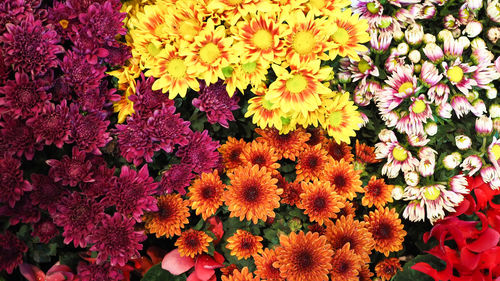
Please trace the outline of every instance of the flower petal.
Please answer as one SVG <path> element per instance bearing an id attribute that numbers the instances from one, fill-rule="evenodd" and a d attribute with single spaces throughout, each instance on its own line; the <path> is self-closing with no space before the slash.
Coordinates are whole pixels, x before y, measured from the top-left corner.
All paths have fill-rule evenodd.
<path id="1" fill-rule="evenodd" d="M 187 271 L 194 266 L 195 263 L 193 258 L 187 257 L 181 257 L 179 252 L 178 249 L 174 249 L 174 250 L 166 254 L 162 261 L 162 263 L 161 267 L 169 272 L 174 275 L 179 275 Z"/>

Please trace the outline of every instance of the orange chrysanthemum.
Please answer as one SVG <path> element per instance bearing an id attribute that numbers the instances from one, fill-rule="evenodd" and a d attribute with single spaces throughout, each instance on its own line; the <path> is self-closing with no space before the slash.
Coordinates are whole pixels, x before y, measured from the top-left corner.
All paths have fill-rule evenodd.
<path id="1" fill-rule="evenodd" d="M 357 160 L 363 163 L 367 163 L 371 164 L 380 162 L 382 160 L 376 158 L 375 151 L 374 153 L 375 148 L 362 143 L 360 145 L 359 140 L 356 140 L 355 152 L 356 156 L 356 160 Z"/>
<path id="2" fill-rule="evenodd" d="M 376 275 L 382 279 L 382 281 L 387 281 L 391 279 L 398 271 L 402 270 L 402 268 L 398 259 L 396 258 L 388 258 L 390 259 L 385 259 L 377 264 L 375 268 Z"/>
<path id="3" fill-rule="evenodd" d="M 256 224 L 259 219 L 266 221 L 268 217 L 275 217 L 274 209 L 280 206 L 279 200 L 283 190 L 276 187 L 277 179 L 271 177 L 271 172 L 264 168 L 260 168 L 256 165 L 251 167 L 247 166 L 242 166 L 235 169 L 228 174 L 231 184 L 225 192 L 223 196 L 225 204 L 229 207 L 230 217 L 239 217 L 241 221 L 245 218 Z"/>
<path id="4" fill-rule="evenodd" d="M 290 204 L 288 205 L 293 206 L 297 204 L 300 200 L 300 195 L 302 194 L 303 190 L 301 183 L 299 181 L 295 181 L 291 183 L 286 182 L 286 181 L 283 177 L 283 179 L 286 183 L 287 184 L 283 183 L 281 186 L 283 190 L 281 197 L 282 198 L 281 202 L 285 204 Z M 280 181 L 278 181 L 278 185 L 280 188 Z"/>
<path id="5" fill-rule="evenodd" d="M 190 204 L 192 209 L 196 211 L 196 216 L 201 214 L 203 219 L 205 220 L 216 213 L 217 209 L 223 204 L 222 197 L 225 187 L 220 178 L 216 169 L 211 173 L 202 173 L 201 177 L 194 180 L 191 186 L 190 186 L 188 195 Z"/>
<path id="6" fill-rule="evenodd" d="M 333 189 L 328 181 L 319 181 L 315 180 L 314 182 L 302 182 L 301 184 L 304 191 L 300 196 L 301 200 L 297 203 L 297 207 L 303 209 L 305 214 L 308 215 L 311 222 L 317 221 L 321 225 L 327 220 L 334 217 L 340 210 L 340 208 L 344 206 L 342 203 L 342 199 Z"/>
<path id="7" fill-rule="evenodd" d="M 368 263 L 364 263 L 361 268 L 359 272 L 358 273 L 359 281 L 372 281 L 372 278 L 370 278 L 374 275 L 373 272 L 370 271 L 369 265 Z"/>
<path id="8" fill-rule="evenodd" d="M 389 202 L 393 202 L 392 195 L 392 190 L 394 186 L 385 184 L 384 179 L 378 179 L 374 176 L 372 176 L 366 187 L 364 189 L 365 193 L 362 199 L 362 205 L 365 206 L 371 207 L 374 205 L 378 208 L 383 206 Z"/>
<path id="9" fill-rule="evenodd" d="M 237 167 L 242 165 L 242 160 L 241 162 L 240 156 L 243 150 L 243 148 L 248 144 L 242 139 L 238 140 L 232 137 L 228 137 L 228 139 L 225 144 L 221 145 L 218 149 L 222 156 L 222 159 L 226 169 L 233 169 Z"/>
<path id="10" fill-rule="evenodd" d="M 311 146 L 314 146 L 318 144 L 322 144 L 326 142 L 325 132 L 322 128 L 318 127 L 308 127 L 307 129 L 306 127 L 306 132 L 310 134 L 310 139 L 305 143 Z"/>
<path id="11" fill-rule="evenodd" d="M 342 159 L 339 161 L 332 161 L 326 165 L 325 174 L 325 180 L 328 180 L 331 184 L 334 190 L 340 195 L 350 200 L 356 197 L 356 192 L 364 192 L 364 189 L 361 187 L 362 183 L 360 179 L 360 171 L 356 171 L 352 165 Z"/>
<path id="12" fill-rule="evenodd" d="M 266 143 L 254 141 L 245 146 L 240 156 L 243 165 L 248 165 L 250 166 L 257 165 L 261 168 L 264 167 L 268 170 L 274 172 L 272 173 L 277 173 L 277 169 L 281 166 L 278 162 L 279 158 L 273 147 L 271 147 Z"/>
<path id="13" fill-rule="evenodd" d="M 364 261 L 370 261 L 370 255 L 374 245 L 374 241 L 371 234 L 367 229 L 364 222 L 360 222 L 354 219 L 353 216 L 342 216 L 333 223 L 332 221 L 327 222 L 326 236 L 331 245 L 334 250 L 339 250 L 347 244 L 349 244 L 350 249 Z"/>
<path id="14" fill-rule="evenodd" d="M 238 267 L 234 264 L 229 264 L 228 266 L 224 267 L 223 267 L 220 269 L 223 276 L 227 276 L 231 275 L 233 271 L 238 269 Z"/>
<path id="15" fill-rule="evenodd" d="M 351 152 L 352 148 L 347 144 L 345 142 L 341 142 L 339 145 L 335 140 L 331 139 L 327 139 L 325 143 L 324 144 L 325 148 L 328 152 L 328 153 L 334 160 L 339 161 L 342 159 L 350 164 L 353 160 L 353 155 Z"/>
<path id="16" fill-rule="evenodd" d="M 310 225 L 309 224 L 308 228 L 310 232 L 315 232 L 321 235 L 325 235 L 326 233 L 326 229 L 324 227 L 317 223 L 315 223 Z"/>
<path id="17" fill-rule="evenodd" d="M 207 234 L 205 232 L 193 229 L 188 230 L 183 232 L 174 245 L 178 247 L 179 253 L 182 256 L 188 256 L 194 258 L 195 256 L 204 252 L 207 253 L 209 244 L 214 240 Z"/>
<path id="18" fill-rule="evenodd" d="M 231 255 L 236 256 L 238 260 L 243 259 L 247 259 L 262 252 L 263 246 L 261 242 L 263 238 L 259 236 L 253 235 L 249 232 L 244 230 L 238 229 L 232 236 L 227 239 L 227 243 L 226 248 L 231 250 Z"/>
<path id="19" fill-rule="evenodd" d="M 344 198 L 344 199 L 342 202 L 344 205 L 343 209 L 342 207 L 339 213 L 337 213 L 335 218 L 339 218 L 342 216 L 346 216 L 346 217 L 350 215 L 355 216 L 356 208 L 355 208 L 353 203 L 349 201 Z"/>
<path id="20" fill-rule="evenodd" d="M 324 170 L 326 166 L 333 159 L 328 156 L 326 150 L 322 149 L 321 144 L 318 144 L 312 147 L 310 146 L 300 153 L 296 167 L 296 173 L 297 175 L 296 180 L 301 181 L 305 181 L 322 180 L 324 175 Z"/>
<path id="21" fill-rule="evenodd" d="M 306 133 L 304 129 L 298 129 L 287 134 L 280 134 L 277 129 L 271 128 L 263 130 L 263 129 L 256 128 L 255 131 L 262 136 L 255 139 L 260 142 L 265 142 L 275 149 L 279 156 L 290 160 L 295 161 L 296 157 L 305 149 L 305 143 L 310 139 L 310 134 Z"/>
<path id="22" fill-rule="evenodd" d="M 255 255 L 254 257 L 256 269 L 255 273 L 258 278 L 264 279 L 268 281 L 280 281 L 284 280 L 280 275 L 279 269 L 273 266 L 273 263 L 277 261 L 276 253 L 274 249 L 266 249 L 259 255 Z"/>
<path id="23" fill-rule="evenodd" d="M 255 278 L 251 272 L 250 273 L 247 267 L 244 267 L 240 272 L 238 269 L 234 269 L 232 273 L 233 274 L 227 275 L 229 276 L 223 275 L 222 277 L 222 281 L 260 281 L 260 278 L 256 277 Z"/>
<path id="24" fill-rule="evenodd" d="M 358 281 L 358 273 L 361 268 L 362 262 L 361 258 L 352 250 L 350 248 L 349 244 L 345 244 L 341 249 L 337 250 L 333 256 L 332 261 L 331 281 Z"/>
<path id="25" fill-rule="evenodd" d="M 312 281 L 321 281 L 328 280 L 328 274 L 332 267 L 331 261 L 333 253 L 330 245 L 326 240 L 325 236 L 321 236 L 317 233 L 313 233 L 309 232 L 305 234 L 301 231 L 297 234 L 293 232 L 288 236 L 284 235 L 280 235 L 280 246 L 276 248 L 277 261 L 273 265 L 279 269 L 281 277 L 289 281 L 301 281 L 305 280 Z"/>
<path id="26" fill-rule="evenodd" d="M 394 252 L 403 249 L 402 243 L 406 234 L 398 214 L 396 213 L 395 209 L 390 209 L 386 207 L 375 210 L 364 216 L 364 221 L 367 222 L 367 229 L 371 232 L 375 242 L 375 250 L 385 254 L 385 256 L 388 256 L 390 252 Z"/>
<path id="27" fill-rule="evenodd" d="M 145 227 L 150 233 L 154 233 L 158 238 L 162 236 L 169 238 L 181 234 L 181 229 L 188 223 L 189 211 L 188 207 L 189 203 L 187 200 L 183 200 L 180 194 L 169 194 L 161 196 L 157 199 L 158 211 L 156 212 L 147 213 L 144 215 Z"/>

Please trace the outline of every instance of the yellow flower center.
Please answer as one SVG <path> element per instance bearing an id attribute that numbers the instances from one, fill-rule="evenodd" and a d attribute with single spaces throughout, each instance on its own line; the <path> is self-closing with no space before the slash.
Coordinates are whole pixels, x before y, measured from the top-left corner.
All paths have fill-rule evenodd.
<path id="1" fill-rule="evenodd" d="M 208 64 L 213 63 L 216 59 L 220 57 L 221 53 L 218 47 L 214 43 L 210 42 L 204 46 L 200 49 L 200 59 L 204 62 Z"/>
<path id="2" fill-rule="evenodd" d="M 325 7 L 325 1 L 323 0 L 310 0 L 309 3 L 312 7 L 319 9 L 323 9 L 321 8 Z"/>
<path id="3" fill-rule="evenodd" d="M 423 112 L 426 108 L 426 106 L 425 102 L 419 99 L 420 100 L 416 100 L 413 104 L 412 110 L 415 114 L 419 114 Z"/>
<path id="4" fill-rule="evenodd" d="M 275 103 L 273 103 L 268 100 L 264 98 L 262 102 L 263 109 L 264 108 L 268 110 L 271 110 L 273 108 L 274 104 Z"/>
<path id="5" fill-rule="evenodd" d="M 391 22 L 391 20 L 385 19 L 381 21 L 378 25 L 378 27 L 384 29 L 382 28 L 386 28 L 390 26 Z"/>
<path id="6" fill-rule="evenodd" d="M 299 74 L 295 74 L 294 76 L 286 81 L 286 86 L 287 90 L 294 94 L 302 92 L 307 86 L 307 81 L 303 76 Z"/>
<path id="7" fill-rule="evenodd" d="M 153 56 L 153 57 L 159 54 L 161 50 L 161 46 L 158 43 L 152 42 L 148 44 L 147 49 L 151 56 Z"/>
<path id="8" fill-rule="evenodd" d="M 367 10 L 371 13 L 374 14 L 375 14 L 379 12 L 379 8 L 375 3 L 371 2 L 366 5 Z"/>
<path id="9" fill-rule="evenodd" d="M 492 147 L 491 151 L 494 157 L 495 161 L 498 161 L 500 158 L 500 145 L 496 144 Z"/>
<path id="10" fill-rule="evenodd" d="M 164 35 L 168 34 L 170 30 L 167 24 L 166 23 L 162 23 L 154 28 L 154 34 L 158 36 Z"/>
<path id="11" fill-rule="evenodd" d="M 401 162 L 405 161 L 408 157 L 407 152 L 404 148 L 400 147 L 397 147 L 393 149 L 392 154 L 394 158 L 395 159 L 400 162 Z"/>
<path id="12" fill-rule="evenodd" d="M 333 127 L 338 127 L 341 125 L 344 118 L 344 116 L 342 112 L 340 111 L 334 111 L 336 112 L 332 112 L 329 117 L 329 125 Z"/>
<path id="13" fill-rule="evenodd" d="M 243 64 L 242 67 L 243 71 L 247 72 L 245 73 L 250 73 L 254 72 L 257 67 L 257 63 L 255 62 L 248 62 L 250 63 Z"/>
<path id="14" fill-rule="evenodd" d="M 344 45 L 349 42 L 350 38 L 350 37 L 349 33 L 344 29 L 345 28 L 339 27 L 333 35 L 333 40 L 337 43 L 341 45 Z"/>
<path id="15" fill-rule="evenodd" d="M 424 197 L 429 200 L 435 200 L 439 197 L 441 192 L 439 188 L 432 186 L 431 187 L 427 187 L 425 191 L 424 192 Z"/>
<path id="16" fill-rule="evenodd" d="M 61 28 L 66 29 L 68 27 L 69 23 L 69 21 L 64 19 L 63 19 L 59 21 L 59 24 L 63 27 Z"/>
<path id="17" fill-rule="evenodd" d="M 298 53 L 302 55 L 306 54 L 311 53 L 315 44 L 314 36 L 311 32 L 307 31 L 299 31 L 294 35 L 292 45 L 293 49 Z"/>
<path id="18" fill-rule="evenodd" d="M 175 78 L 181 78 L 185 76 L 186 68 L 186 66 L 183 60 L 176 58 L 171 60 L 170 60 L 167 67 L 167 72 L 168 70 L 169 75 Z"/>
<path id="19" fill-rule="evenodd" d="M 463 70 L 458 66 L 454 66 L 450 68 L 449 68 L 447 72 L 447 75 L 450 81 L 456 83 L 460 82 L 463 79 L 464 75 Z"/>
<path id="20" fill-rule="evenodd" d="M 413 89 L 413 83 L 411 82 L 407 82 L 403 83 L 399 88 L 398 91 L 400 93 L 406 93 L 408 89 Z"/>
<path id="21" fill-rule="evenodd" d="M 367 70 L 371 69 L 370 65 L 369 64 L 366 60 L 363 59 L 362 58 L 358 64 L 358 68 L 361 73 L 365 73 Z"/>
<path id="22" fill-rule="evenodd" d="M 273 45 L 273 37 L 271 33 L 267 30 L 263 29 L 260 29 L 253 35 L 252 40 L 253 44 L 259 48 L 259 49 L 266 50 L 272 47 Z"/>
<path id="23" fill-rule="evenodd" d="M 197 22 L 193 19 L 187 19 L 189 20 L 182 21 L 179 26 L 178 31 L 181 36 L 186 37 L 193 37 L 197 35 L 198 33 L 197 28 L 196 30 Z"/>

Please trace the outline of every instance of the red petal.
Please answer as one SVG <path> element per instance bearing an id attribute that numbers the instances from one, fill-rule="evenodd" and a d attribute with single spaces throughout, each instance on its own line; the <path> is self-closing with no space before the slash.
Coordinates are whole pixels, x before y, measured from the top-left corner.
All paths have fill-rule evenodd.
<path id="1" fill-rule="evenodd" d="M 492 248 L 497 245 L 500 238 L 500 234 L 495 230 L 491 228 L 489 228 L 484 232 L 483 232 L 479 238 L 475 241 L 468 245 L 468 249 L 474 252 L 482 252 L 488 249 Z"/>
<path id="2" fill-rule="evenodd" d="M 28 281 L 32 281 L 45 280 L 45 274 L 37 267 L 30 264 L 24 263 L 20 265 L 19 264 L 19 268 L 21 273 Z"/>
<path id="3" fill-rule="evenodd" d="M 198 277 L 195 271 L 191 273 L 186 280 L 187 281 L 205 281 L 203 280 L 198 278 Z"/>
<path id="4" fill-rule="evenodd" d="M 209 231 L 213 232 L 216 236 L 217 238 L 215 242 L 214 240 L 214 244 L 217 244 L 223 236 L 224 234 L 223 225 L 219 217 L 215 216 L 211 216 L 207 221 L 210 225 L 208 229 Z"/>
<path id="5" fill-rule="evenodd" d="M 194 266 L 194 259 L 189 257 L 181 257 L 179 253 L 178 249 L 175 249 L 170 252 L 166 254 L 162 261 L 162 263 L 161 267 L 169 272 L 174 275 L 179 275 L 187 271 Z"/>
<path id="6" fill-rule="evenodd" d="M 472 270 L 471 271 L 476 268 L 479 262 L 481 256 L 473 253 L 466 248 L 465 248 L 461 251 L 460 256 L 460 258 L 462 266 L 468 270 Z"/>
<path id="7" fill-rule="evenodd" d="M 217 261 L 221 266 L 221 268 L 225 260 L 223 255 L 219 254 L 218 252 L 214 251 L 214 257 L 215 261 Z"/>
<path id="8" fill-rule="evenodd" d="M 217 261 L 212 257 L 206 254 L 203 254 L 198 256 L 195 267 L 200 266 L 207 269 L 214 269 L 222 267 L 223 265 Z"/>

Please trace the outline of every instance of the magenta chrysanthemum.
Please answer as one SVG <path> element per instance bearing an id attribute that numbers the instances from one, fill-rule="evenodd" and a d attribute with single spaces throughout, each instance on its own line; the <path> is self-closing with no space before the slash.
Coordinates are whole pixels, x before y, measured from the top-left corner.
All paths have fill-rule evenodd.
<path id="1" fill-rule="evenodd" d="M 39 209 L 46 210 L 51 214 L 52 214 L 56 211 L 56 207 L 60 200 L 65 196 L 68 191 L 59 183 L 54 182 L 52 178 L 48 176 L 39 174 L 31 174 L 31 180 L 33 188 L 33 191 L 29 193 L 30 199 L 34 205 L 38 205 Z"/>
<path id="2" fill-rule="evenodd" d="M 102 219 L 104 215 L 104 209 L 103 204 L 94 200 L 83 197 L 80 193 L 75 192 L 70 195 L 62 199 L 57 206 L 57 210 L 53 215 L 54 223 L 64 229 L 63 235 L 65 244 L 73 243 L 75 247 L 86 247 L 89 235 L 92 233 L 95 227 Z"/>
<path id="3" fill-rule="evenodd" d="M 120 270 L 116 267 L 112 266 L 107 262 L 100 264 L 92 263 L 94 264 L 85 264 L 84 262 L 80 262 L 77 267 L 78 275 L 81 281 L 115 281 L 124 279 L 123 275 Z"/>
<path id="4" fill-rule="evenodd" d="M 134 219 L 125 217 L 119 213 L 115 213 L 112 217 L 108 215 L 102 220 L 100 225 L 96 227 L 93 233 L 90 237 L 90 241 L 95 244 L 89 249 L 92 251 L 97 251 L 97 263 L 101 263 L 108 260 L 108 256 L 110 259 L 110 264 L 113 266 L 117 265 L 124 266 L 129 259 L 140 256 L 138 251 L 142 249 L 142 244 L 139 243 L 148 237 L 142 232 L 134 231 Z"/>
<path id="5" fill-rule="evenodd" d="M 229 127 L 228 121 L 235 121 L 232 111 L 240 108 L 238 104 L 239 99 L 237 95 L 230 98 L 226 90 L 226 86 L 221 79 L 217 83 L 207 86 L 203 82 L 201 84 L 198 98 L 193 99 L 192 104 L 201 111 L 206 112 L 208 122 L 212 124 L 218 123 L 225 128 Z"/>
<path id="6" fill-rule="evenodd" d="M 59 233 L 57 226 L 53 223 L 52 219 L 44 219 L 33 225 L 33 230 L 31 234 L 32 237 L 38 237 L 40 242 L 46 244 L 53 238 L 57 236 Z"/>
<path id="7" fill-rule="evenodd" d="M 83 151 L 79 151 L 77 147 L 73 147 L 72 152 L 72 157 L 64 155 L 61 160 L 51 159 L 45 161 L 51 167 L 49 171 L 49 175 L 53 178 L 55 182 L 61 181 L 62 185 L 68 185 L 73 187 L 82 182 L 93 182 L 94 180 L 92 176 L 92 164 L 90 161 L 86 161 L 86 153 Z"/>
<path id="8" fill-rule="evenodd" d="M 39 81 L 31 81 L 26 73 L 18 72 L 15 75 L 15 80 L 10 80 L 6 82 L 5 86 L 0 87 L 0 94 L 5 95 L 0 98 L 0 111 L 8 112 L 15 118 L 21 117 L 26 118 L 32 117 L 41 111 L 45 102 L 50 100 L 51 96 L 45 92 L 47 85 Z"/>
<path id="9" fill-rule="evenodd" d="M 63 52 L 62 46 L 58 45 L 59 41 L 57 32 L 50 28 L 50 26 L 44 26 L 40 20 L 35 20 L 32 14 L 29 14 L 18 26 L 10 23 L 5 24 L 7 31 L 0 38 L 0 43 L 3 43 L 5 63 L 12 66 L 15 71 L 24 71 L 30 73 L 34 76 L 43 74 L 50 69 L 57 66 L 57 59 L 56 54 Z"/>
<path id="10" fill-rule="evenodd" d="M 172 193 L 174 190 L 183 195 L 187 194 L 185 188 L 189 186 L 192 179 L 194 179 L 195 175 L 192 171 L 192 166 L 184 163 L 176 164 L 171 166 L 168 170 L 163 173 L 162 178 L 160 184 L 161 193 Z"/>
<path id="11" fill-rule="evenodd" d="M 103 158 L 99 157 L 93 157 L 89 159 L 92 164 L 92 178 L 95 180 L 92 182 L 88 182 L 80 183 L 79 187 L 82 191 L 87 197 L 92 198 L 103 196 L 112 188 L 115 186 L 116 178 L 114 175 L 114 168 L 108 168 L 106 162 Z"/>
<path id="12" fill-rule="evenodd" d="M 78 106 L 72 104 L 71 109 L 71 134 L 70 139 L 78 149 L 88 153 L 92 153 L 96 155 L 100 155 L 102 154 L 99 148 L 104 147 L 111 139 L 109 132 L 106 131 L 110 121 L 105 119 L 106 116 L 102 113 L 92 112 L 85 115 L 80 114 L 79 111 Z"/>
<path id="13" fill-rule="evenodd" d="M 31 118 L 26 121 L 26 124 L 32 128 L 37 142 L 44 142 L 45 145 L 49 145 L 53 144 L 60 149 L 64 144 L 69 142 L 70 128 L 70 120 L 68 117 L 69 110 L 65 100 L 57 106 L 51 103 L 47 103 L 44 107 L 41 114 Z"/>
<path id="14" fill-rule="evenodd" d="M 33 13 L 33 4 L 37 5 L 35 7 L 39 5 L 41 1 L 40 0 L 36 1 L 16 0 L 5 0 L 0 2 L 0 34 L 2 34 L 6 31 L 6 27 L 7 23 L 18 24 L 25 19 L 28 15 Z"/>
<path id="15" fill-rule="evenodd" d="M 63 72 L 63 78 L 65 83 L 76 92 L 86 92 L 98 88 L 100 84 L 100 80 L 105 76 L 106 67 L 101 65 L 90 64 L 85 57 L 75 52 L 67 51 L 65 56 L 61 64 L 61 68 Z"/>
<path id="16" fill-rule="evenodd" d="M 23 171 L 20 169 L 21 163 L 18 159 L 13 158 L 10 156 L 5 156 L 0 158 L 0 184 L 1 188 L 0 197 L 0 202 L 7 203 L 10 207 L 14 207 L 15 203 L 20 200 L 25 191 L 32 191 L 32 186 L 28 181 L 23 179 Z"/>
<path id="17" fill-rule="evenodd" d="M 181 157 L 183 163 L 192 165 L 194 173 L 210 172 L 212 169 L 217 167 L 219 162 L 219 154 L 216 149 L 220 146 L 218 141 L 213 141 L 211 137 L 208 134 L 206 130 L 201 133 L 197 132 L 192 133 L 189 138 L 189 142 L 186 146 L 182 147 L 177 151 L 176 156 Z"/>
<path id="18" fill-rule="evenodd" d="M 148 167 L 145 165 L 137 172 L 129 168 L 128 166 L 123 166 L 119 178 L 117 178 L 115 186 L 108 191 L 104 200 L 108 204 L 115 205 L 117 211 L 126 216 L 130 216 L 140 223 L 143 211 L 157 211 L 158 209 L 156 200 L 153 196 L 156 192 L 158 185 L 149 175 Z"/>
<path id="19" fill-rule="evenodd" d="M 155 81 L 153 77 L 148 77 L 146 80 L 143 73 L 141 73 L 141 80 L 137 81 L 136 90 L 136 94 L 129 96 L 129 100 L 135 104 L 133 106 L 136 113 L 142 116 L 151 116 L 156 109 L 162 109 L 163 105 L 168 107 L 174 105 L 174 102 L 168 98 L 168 95 L 165 95 L 161 90 L 153 91 L 152 89 L 152 85 Z"/>
<path id="20" fill-rule="evenodd" d="M 36 150 L 41 150 L 44 146 L 41 144 L 36 142 L 32 129 L 26 125 L 24 120 L 18 119 L 14 119 L 7 115 L 3 115 L 4 122 L 0 121 L 0 127 L 2 128 L 0 131 L 0 154 L 6 153 L 13 156 L 21 157 L 24 155 L 27 160 L 32 160 Z"/>
<path id="21" fill-rule="evenodd" d="M 10 225 L 15 225 L 19 223 L 35 223 L 39 221 L 41 215 L 39 209 L 29 200 L 27 196 L 23 196 L 23 198 L 19 201 L 17 201 L 14 207 L 7 206 L 7 205 L 0 207 L 0 216 L 4 216 L 9 218 Z"/>
<path id="22" fill-rule="evenodd" d="M 141 120 L 137 114 L 132 117 L 127 118 L 127 124 L 117 124 L 115 132 L 117 136 L 117 141 L 121 154 L 128 162 L 132 162 L 136 166 L 140 165 L 143 161 L 143 159 L 151 163 L 154 152 L 160 149 L 155 145 L 154 145 L 144 125 L 144 120 Z"/>
<path id="23" fill-rule="evenodd" d="M 151 140 L 167 153 L 172 153 L 175 145 L 185 146 L 189 143 L 188 137 L 192 132 L 189 127 L 190 123 L 189 121 L 184 121 L 180 116 L 180 114 L 175 114 L 175 106 L 165 106 L 161 109 L 155 110 L 152 116 L 147 119 L 147 129 L 149 132 Z"/>
<path id="24" fill-rule="evenodd" d="M 79 105 L 81 109 L 90 112 L 99 112 L 103 111 L 106 107 L 110 107 L 112 105 L 112 101 L 116 101 L 120 99 L 120 95 L 116 94 L 116 89 L 112 88 L 108 88 L 108 82 L 105 80 L 101 80 L 100 86 L 98 88 L 90 90 L 85 92 L 81 91 L 76 93 L 77 97 L 75 102 Z"/>
<path id="25" fill-rule="evenodd" d="M 79 15 L 79 18 L 81 25 L 77 27 L 79 33 L 89 36 L 89 39 L 94 41 L 100 44 L 100 46 L 112 46 L 116 43 L 115 38 L 117 34 L 126 35 L 127 31 L 123 26 L 123 20 L 126 16 L 126 13 L 120 13 L 119 9 L 113 8 L 111 1 L 107 1 L 103 4 L 99 3 L 93 3 L 86 12 Z"/>
<path id="26" fill-rule="evenodd" d="M 23 262 L 23 253 L 27 252 L 28 249 L 24 242 L 20 240 L 12 233 L 8 231 L 4 233 L 0 233 L 0 249 L 2 249 L 0 252 L 0 271 L 4 270 L 9 274 L 11 274 L 15 268 Z"/>

